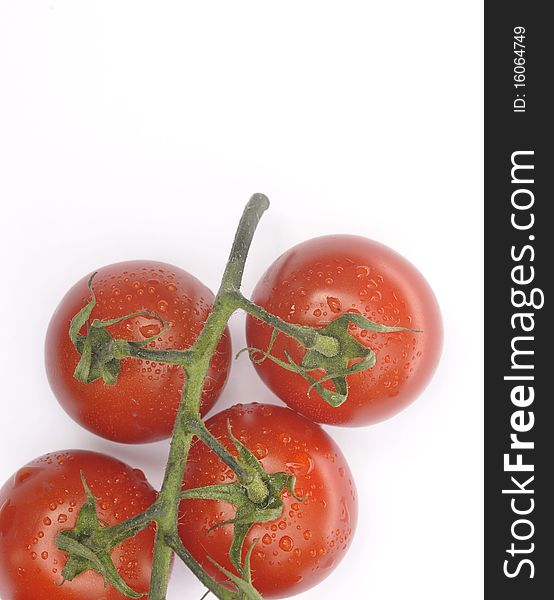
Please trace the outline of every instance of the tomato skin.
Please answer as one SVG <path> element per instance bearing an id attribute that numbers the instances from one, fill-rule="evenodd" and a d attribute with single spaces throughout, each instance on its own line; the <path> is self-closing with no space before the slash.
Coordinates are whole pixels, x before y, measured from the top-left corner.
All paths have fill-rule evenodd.
<path id="1" fill-rule="evenodd" d="M 379 243 L 362 237 L 347 235 L 331 235 L 308 240 L 288 250 L 271 265 L 257 285 L 251 298 L 254 302 L 287 321 L 320 328 L 346 312 L 359 312 L 371 320 L 388 326 L 402 326 L 423 331 L 419 333 L 408 331 L 389 333 L 375 333 L 352 329 L 356 339 L 376 352 L 376 365 L 369 370 L 348 376 L 349 396 L 344 404 L 336 408 L 329 405 L 313 390 L 307 395 L 309 385 L 300 375 L 285 370 L 267 359 L 254 367 L 269 388 L 290 407 L 317 422 L 349 426 L 364 426 L 389 418 L 410 404 L 423 390 L 431 378 L 439 361 L 442 345 L 442 322 L 437 301 L 428 283 L 414 266 L 393 250 Z M 270 342 L 271 327 L 249 316 L 247 320 L 246 331 L 248 346 L 266 350 Z M 299 363 L 305 350 L 294 340 L 280 333 L 271 353 L 285 361 L 285 350 Z M 316 379 L 324 373 L 313 372 Z"/>
<path id="2" fill-rule="evenodd" d="M 183 370 L 176 366 L 128 358 L 121 361 L 121 370 L 116 385 L 108 386 L 101 379 L 89 384 L 82 383 L 72 376 L 80 356 L 69 338 L 69 325 L 72 318 L 90 298 L 86 276 L 70 289 L 57 308 L 48 327 L 45 350 L 47 376 L 53 391 L 61 405 L 74 420 L 90 431 L 110 440 L 125 443 L 144 443 L 165 439 L 171 435 L 184 380 Z M 141 260 L 117 263 L 99 269 L 93 281 L 97 302 L 91 315 L 92 319 L 112 319 L 137 311 L 146 310 L 159 314 L 164 320 L 173 322 L 173 326 L 149 346 L 159 349 L 184 349 L 193 345 L 209 315 L 214 297 L 211 291 L 193 276 L 181 269 L 165 263 Z M 214 405 L 226 382 L 231 358 L 230 333 L 226 330 L 213 357 L 203 391 L 201 410 L 203 415 Z M 154 318 L 139 316 L 108 328 L 112 337 L 140 341 L 151 336 L 161 329 L 159 322 Z"/>
<path id="3" fill-rule="evenodd" d="M 288 471 L 297 476 L 295 492 L 304 500 L 299 502 L 287 493 L 283 494 L 284 507 L 282 516 L 274 521 L 255 525 L 249 533 L 244 545 L 244 552 L 258 538 L 251 560 L 253 583 L 264 597 L 285 597 L 305 591 L 322 581 L 342 559 L 351 542 L 357 519 L 357 502 L 355 485 L 347 463 L 339 448 L 321 427 L 285 407 L 253 403 L 245 405 L 240 404 L 216 414 L 207 421 L 208 429 L 232 452 L 233 446 L 227 432 L 227 418 L 231 422 L 232 432 L 260 459 L 267 472 Z M 218 527 L 206 535 L 207 529 L 216 523 L 234 518 L 234 508 L 225 503 L 211 500 L 184 500 L 181 505 L 179 532 L 184 544 L 196 559 L 216 578 L 223 580 L 221 574 L 205 557 L 210 556 L 221 565 L 234 571 L 227 555 L 233 530 L 231 525 Z M 233 481 L 235 475 L 199 441 L 192 446 L 185 476 L 184 489 Z"/>
<path id="4" fill-rule="evenodd" d="M 142 472 L 106 455 L 82 450 L 67 450 L 44 455 L 30 462 L 15 473 L 0 490 L 0 597 L 5 600 L 122 600 L 126 597 L 109 584 L 105 589 L 102 576 L 90 569 L 59 587 L 62 582 L 61 573 L 68 555 L 56 548 L 55 537 L 61 531 L 75 527 L 78 512 L 87 498 L 79 475 L 82 470 L 92 494 L 97 498 L 97 510 L 101 524 L 110 526 L 129 518 L 144 510 L 154 502 L 156 493 L 146 480 Z M 121 575 L 130 587 L 140 592 L 148 592 L 154 541 L 154 530 L 152 526 L 113 549 L 112 558 Z"/>

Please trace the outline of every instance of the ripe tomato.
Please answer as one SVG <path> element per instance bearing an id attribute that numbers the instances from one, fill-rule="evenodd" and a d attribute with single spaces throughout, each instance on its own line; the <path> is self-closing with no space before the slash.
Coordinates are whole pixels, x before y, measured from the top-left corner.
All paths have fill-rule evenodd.
<path id="1" fill-rule="evenodd" d="M 300 375 L 283 369 L 268 358 L 255 367 L 269 388 L 290 407 L 318 422 L 340 425 L 360 426 L 384 420 L 403 409 L 419 395 L 431 378 L 439 360 L 442 343 L 442 325 L 438 304 L 428 283 L 414 266 L 390 248 L 371 240 L 351 235 L 333 235 L 310 239 L 288 250 L 271 265 L 254 289 L 252 301 L 289 322 L 316 327 L 325 327 L 332 320 L 348 312 L 359 313 L 378 324 L 422 330 L 422 332 L 405 331 L 390 333 L 374 333 L 351 326 L 351 332 L 359 342 L 375 351 L 376 363 L 373 368 L 347 376 L 349 395 L 345 402 L 336 409 L 327 403 L 312 389 L 308 395 L 309 383 Z M 246 328 L 248 346 L 265 350 L 270 345 L 271 327 L 249 316 Z M 294 340 L 280 333 L 272 349 L 272 354 L 286 362 L 285 351 L 299 364 L 305 350 Z M 316 380 L 324 374 L 315 372 L 311 374 Z M 329 381 L 322 385 L 333 389 Z"/>
<path id="2" fill-rule="evenodd" d="M 61 405 L 72 418 L 87 429 L 110 440 L 127 443 L 140 443 L 154 441 L 170 437 L 179 403 L 184 377 L 183 371 L 177 366 L 130 358 L 122 360 L 120 373 L 116 385 L 106 385 L 101 378 L 85 385 L 72 376 L 81 356 L 69 338 L 69 327 L 71 319 L 90 299 L 86 276 L 74 285 L 64 297 L 54 313 L 48 329 L 45 348 L 47 373 L 50 384 Z M 142 310 L 152 311 L 173 325 L 164 333 L 158 320 L 145 316 L 138 316 L 109 327 L 108 331 L 115 338 L 140 341 L 160 333 L 156 342 L 150 343 L 150 347 L 161 349 L 186 349 L 195 342 L 210 312 L 214 297 L 210 290 L 190 274 L 169 264 L 151 261 L 127 261 L 100 268 L 92 283 L 97 302 L 90 319 L 111 319 Z M 203 415 L 213 406 L 222 390 L 227 378 L 231 355 L 230 335 L 226 331 L 213 358 L 204 387 L 201 410 Z"/>
<path id="3" fill-rule="evenodd" d="M 0 491 L 0 597 L 5 600 L 122 600 L 126 597 L 109 584 L 105 589 L 102 576 L 90 569 L 62 585 L 61 573 L 67 558 L 66 553 L 57 549 L 55 538 L 60 531 L 74 528 L 79 510 L 87 498 L 80 476 L 81 469 L 92 493 L 97 499 L 97 511 L 101 523 L 110 526 L 134 516 L 152 504 L 156 496 L 154 489 L 147 482 L 142 472 L 106 455 L 80 450 L 69 450 L 44 455 L 25 465 L 6 482 Z M 148 592 L 155 531 L 150 527 L 115 548 L 111 556 L 120 574 L 130 587 L 139 592 Z"/>
<path id="4" fill-rule="evenodd" d="M 207 427 L 230 451 L 235 452 L 227 431 L 228 418 L 233 434 L 259 458 L 267 472 L 291 472 L 297 476 L 295 492 L 303 501 L 299 502 L 286 491 L 282 495 L 284 506 L 282 516 L 274 521 L 254 525 L 244 543 L 243 554 L 255 539 L 259 539 L 251 558 L 253 584 L 264 597 L 283 597 L 299 593 L 321 582 L 341 560 L 350 544 L 357 520 L 357 503 L 355 486 L 346 460 L 333 440 L 317 425 L 287 408 L 254 403 L 234 406 L 215 415 L 207 421 Z M 221 501 L 195 499 L 182 501 L 180 519 L 180 536 L 191 553 L 214 577 L 223 580 L 221 573 L 207 559 L 207 555 L 226 568 L 233 571 L 228 555 L 233 533 L 233 525 L 222 526 L 207 532 L 214 524 L 234 518 L 234 508 Z M 234 481 L 234 474 L 199 441 L 192 445 L 183 487 L 192 488 Z"/>

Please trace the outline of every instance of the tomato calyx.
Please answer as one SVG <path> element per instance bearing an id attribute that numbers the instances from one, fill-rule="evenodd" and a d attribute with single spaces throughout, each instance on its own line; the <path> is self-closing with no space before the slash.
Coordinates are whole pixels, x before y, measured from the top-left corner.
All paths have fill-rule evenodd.
<path id="1" fill-rule="evenodd" d="M 232 543 L 229 552 L 230 561 L 244 580 L 250 583 L 249 557 L 253 546 L 247 551 L 245 564 L 241 561 L 245 539 L 254 524 L 275 520 L 280 517 L 284 506 L 281 496 L 286 491 L 296 499 L 302 501 L 295 494 L 296 477 L 292 473 L 280 472 L 270 474 L 265 471 L 261 463 L 252 452 L 233 435 L 229 421 L 227 425 L 229 435 L 239 457 L 238 461 L 242 468 L 249 476 L 249 483 L 240 480 L 227 484 L 221 484 L 184 490 L 180 493 L 182 499 L 201 499 L 218 500 L 232 505 L 237 509 L 233 519 L 217 523 L 206 532 L 206 536 L 216 528 L 226 525 L 233 525 L 234 530 Z M 213 561 L 219 569 L 223 568 Z"/>
<path id="2" fill-rule="evenodd" d="M 257 364 L 269 359 L 283 368 L 296 373 L 309 382 L 308 394 L 315 389 L 322 399 L 333 407 L 338 407 L 348 399 L 348 387 L 347 376 L 373 367 L 376 362 L 376 355 L 374 350 L 359 343 L 350 333 L 351 324 L 371 332 L 390 333 L 409 330 L 414 331 L 404 327 L 392 327 L 383 325 L 370 320 L 361 314 L 347 313 L 331 321 L 326 327 L 316 330 L 319 335 L 314 346 L 308 347 L 300 363 L 295 362 L 289 353 L 285 351 L 286 362 L 270 354 L 279 331 L 275 325 L 267 350 L 255 348 L 246 348 L 252 361 Z M 324 341 L 333 339 L 336 343 L 336 352 L 331 352 L 332 345 L 328 343 L 317 343 L 318 339 Z M 310 373 L 321 369 L 326 374 L 316 380 Z M 330 380 L 335 388 L 331 390 L 321 384 Z"/>
<path id="3" fill-rule="evenodd" d="M 218 568 L 223 574 L 227 576 L 229 582 L 236 587 L 236 593 L 232 597 L 238 600 L 264 600 L 260 593 L 253 587 L 252 582 L 251 569 L 250 565 L 251 561 L 251 556 L 255 546 L 259 540 L 255 539 L 250 546 L 247 551 L 241 573 L 241 577 L 239 577 L 222 566 L 215 560 L 208 556 L 208 560 Z"/>
<path id="4" fill-rule="evenodd" d="M 170 329 L 171 324 L 166 322 L 158 315 L 150 311 L 138 311 L 116 318 L 108 320 L 90 319 L 93 310 L 96 304 L 96 298 L 92 284 L 96 272 L 89 277 L 88 286 L 91 297 L 82 309 L 71 319 L 69 335 L 74 346 L 81 356 L 74 373 L 74 377 L 83 383 L 91 383 L 101 378 L 106 385 L 115 385 L 121 370 L 121 359 L 130 356 L 140 356 L 142 349 Z M 137 316 L 147 316 L 158 320 L 163 329 L 155 335 L 139 341 L 132 341 L 120 339 L 114 339 L 107 330 L 108 327 Z M 179 358 L 186 356 L 186 351 L 169 351 L 153 350 L 148 354 L 154 354 L 157 359 L 169 362 L 180 362 Z M 81 335 L 80 331 L 86 326 L 86 335 Z"/>
<path id="5" fill-rule="evenodd" d="M 110 529 L 102 527 L 99 521 L 96 509 L 96 499 L 91 492 L 82 473 L 81 477 L 87 498 L 79 512 L 75 528 L 70 530 L 64 530 L 56 536 L 57 547 L 68 554 L 68 559 L 62 571 L 63 581 L 72 581 L 76 576 L 89 569 L 96 571 L 103 577 L 105 588 L 108 582 L 122 594 L 131 598 L 140 598 L 145 594 L 136 592 L 127 585 L 118 572 L 111 558 L 110 553 L 122 540 L 105 534 Z"/>

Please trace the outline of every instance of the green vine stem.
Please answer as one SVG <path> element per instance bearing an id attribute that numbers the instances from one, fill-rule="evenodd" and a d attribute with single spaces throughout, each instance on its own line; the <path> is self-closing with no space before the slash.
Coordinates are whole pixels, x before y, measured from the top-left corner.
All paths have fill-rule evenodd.
<path id="1" fill-rule="evenodd" d="M 233 600 L 233 593 L 214 580 L 204 570 L 196 561 L 183 545 L 178 535 L 176 535 L 166 537 L 166 543 L 208 589 L 212 593 L 221 600 Z"/>
<path id="2" fill-rule="evenodd" d="M 176 540 L 177 532 L 179 503 L 186 462 L 193 436 L 197 432 L 189 425 L 198 423 L 200 416 L 199 410 L 203 384 L 210 362 L 231 315 L 238 308 L 235 293 L 240 289 L 245 262 L 255 230 L 263 213 L 270 206 L 267 197 L 261 194 L 255 194 L 248 203 L 241 218 L 220 288 L 215 298 L 213 308 L 200 335 L 191 349 L 185 366 L 186 380 L 183 390 L 179 409 L 176 419 L 164 479 L 157 502 L 163 507 L 163 512 L 157 519 L 157 525 L 151 582 L 149 596 L 149 600 L 165 600 L 169 579 L 169 573 L 172 556 L 175 549 L 167 543 L 167 539 Z"/>
<path id="3" fill-rule="evenodd" d="M 276 329 L 285 334 L 295 339 L 307 349 L 311 349 L 316 350 L 325 356 L 330 357 L 336 356 L 340 350 L 340 347 L 337 339 L 322 334 L 313 328 L 287 322 L 263 309 L 246 298 L 238 291 L 234 296 L 237 307 L 242 309 L 259 320 L 271 325 Z"/>

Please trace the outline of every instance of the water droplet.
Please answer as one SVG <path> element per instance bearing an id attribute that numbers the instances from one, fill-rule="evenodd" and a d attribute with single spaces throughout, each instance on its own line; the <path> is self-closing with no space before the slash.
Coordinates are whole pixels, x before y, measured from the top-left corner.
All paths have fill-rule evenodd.
<path id="1" fill-rule="evenodd" d="M 282 433 L 280 437 L 281 441 L 283 444 L 287 444 L 290 443 L 291 439 L 291 436 L 287 433 Z"/>
<path id="2" fill-rule="evenodd" d="M 21 468 L 17 473 L 15 477 L 15 481 L 17 485 L 22 483 L 31 477 L 36 471 L 36 469 L 28 468 Z"/>
<path id="3" fill-rule="evenodd" d="M 253 451 L 254 455 L 255 454 L 258 459 L 262 459 L 266 457 L 268 454 L 268 448 L 262 444 L 258 443 L 254 446 Z"/>
<path id="4" fill-rule="evenodd" d="M 51 525 L 52 522 L 50 518 L 49 517 L 45 517 L 43 520 L 44 525 L 48 526 Z"/>
<path id="5" fill-rule="evenodd" d="M 44 560 L 47 560 L 49 555 L 47 551 L 43 551 L 41 554 L 41 558 Z"/>
<path id="6" fill-rule="evenodd" d="M 322 315 L 322 311 L 320 309 L 316 309 L 313 311 L 313 315 L 316 317 L 320 317 Z"/>
<path id="7" fill-rule="evenodd" d="M 285 521 L 280 521 L 278 525 L 279 529 L 282 530 L 286 529 L 287 525 Z"/>
<path id="8" fill-rule="evenodd" d="M 361 278 L 366 277 L 370 274 L 370 268 L 366 266 L 360 266 L 356 267 L 356 273 L 357 277 L 361 279 Z"/>
<path id="9" fill-rule="evenodd" d="M 341 302 L 338 298 L 330 296 L 328 296 L 327 299 L 327 303 L 330 309 L 333 313 L 337 313 L 341 312 L 342 308 Z"/>
<path id="10" fill-rule="evenodd" d="M 309 540 L 311 538 L 311 534 L 312 535 L 310 530 L 305 530 L 303 534 L 303 536 L 305 540 Z"/>
<path id="11" fill-rule="evenodd" d="M 24 568 L 20 567 L 17 570 L 18 575 L 22 577 L 26 574 L 26 572 Z"/>
<path id="12" fill-rule="evenodd" d="M 270 535 L 266 533 L 262 538 L 262 542 L 267 545 L 271 544 L 272 540 L 272 539 Z"/>
<path id="13" fill-rule="evenodd" d="M 314 467 L 314 463 L 311 457 L 307 453 L 303 452 L 300 452 L 294 455 L 293 459 L 285 463 L 287 468 L 291 471 L 298 476 L 304 476 L 308 475 L 313 471 Z"/>
<path id="14" fill-rule="evenodd" d="M 140 327 L 139 330 L 142 336 L 146 338 L 149 338 L 159 334 L 161 330 L 160 324 L 156 323 L 152 323 Z"/>
<path id="15" fill-rule="evenodd" d="M 64 523 L 66 522 L 68 518 L 67 515 L 62 513 L 62 514 L 59 515 L 57 519 L 58 523 Z"/>
<path id="16" fill-rule="evenodd" d="M 168 307 L 168 302 L 164 300 L 160 300 L 157 305 L 160 312 L 166 312 Z"/>
<path id="17" fill-rule="evenodd" d="M 340 503 L 340 515 L 339 517 L 342 522 L 347 522 L 347 524 L 350 520 L 350 517 L 347 505 L 346 506 L 346 501 L 344 497 L 342 497 Z"/>
<path id="18" fill-rule="evenodd" d="M 293 548 L 294 547 L 294 543 L 291 537 L 284 535 L 279 541 L 279 546 L 282 550 L 286 552 L 290 552 Z"/>

